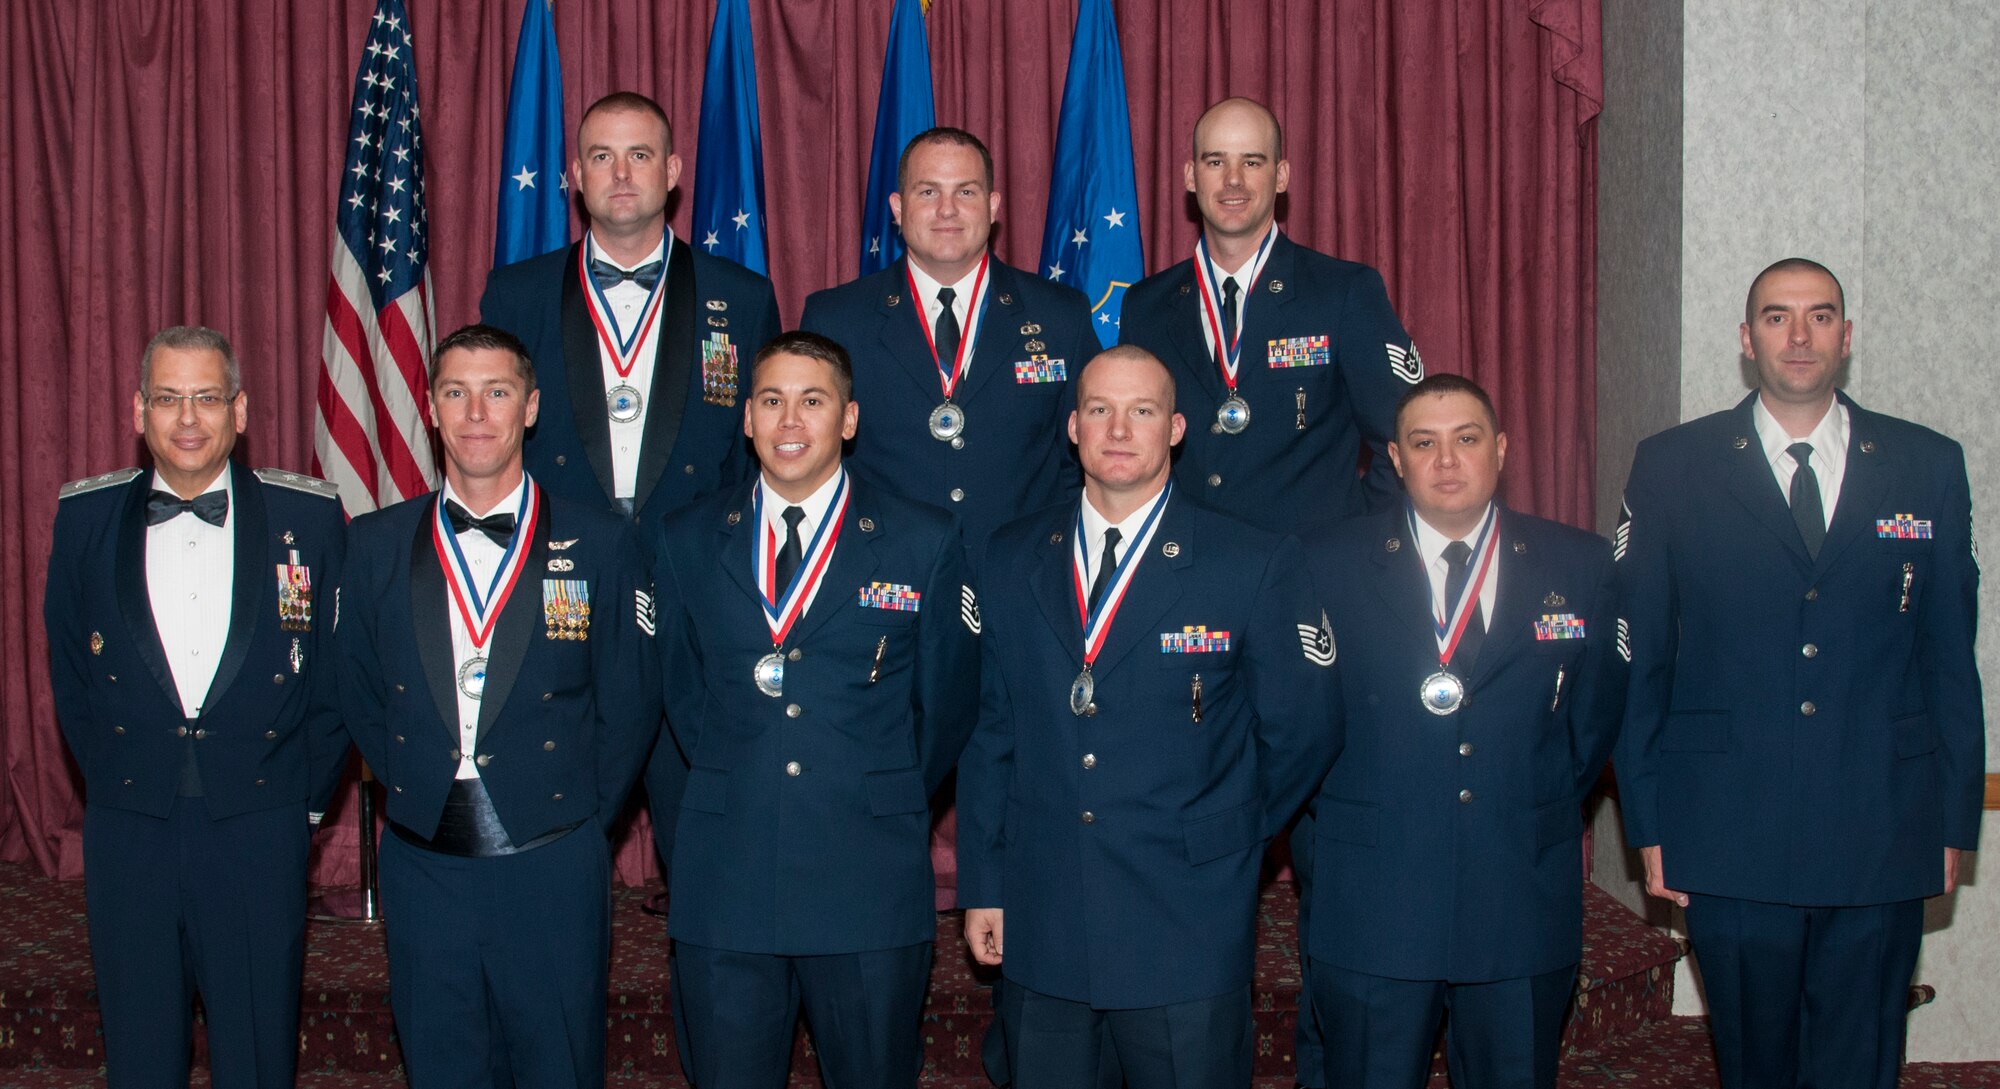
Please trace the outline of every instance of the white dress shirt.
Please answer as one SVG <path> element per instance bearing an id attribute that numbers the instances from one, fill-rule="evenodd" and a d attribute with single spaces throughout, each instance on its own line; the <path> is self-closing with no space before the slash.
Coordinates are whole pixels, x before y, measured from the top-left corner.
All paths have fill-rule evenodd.
<path id="1" fill-rule="evenodd" d="M 1275 243 L 1274 236 L 1268 248 L 1260 241 L 1261 252 L 1257 251 L 1237 269 L 1226 269 L 1218 262 L 1213 262 L 1217 278 L 1213 286 L 1216 293 L 1213 300 L 1216 320 L 1221 322 L 1224 299 L 1224 282 L 1232 280 L 1238 285 L 1237 300 L 1237 328 L 1239 332 L 1246 326 L 1251 289 L 1256 283 Z M 1213 359 L 1221 360 L 1213 329 L 1203 313 L 1200 322 L 1205 342 Z M 1205 277 L 1207 272 L 1202 266 L 1203 262 L 1197 258 L 1195 272 L 1198 277 Z M 1275 235 L 1278 229 L 1274 223 L 1270 229 L 1270 237 Z"/>
<path id="2" fill-rule="evenodd" d="M 1434 528 L 1420 514 L 1414 519 L 1416 526 L 1416 545 L 1430 583 L 1434 619 L 1439 602 L 1444 602 L 1449 565 L 1443 554 L 1445 548 L 1455 540 L 1463 540 L 1469 550 L 1477 547 L 1477 531 L 1465 538 L 1451 538 Z M 1495 607 L 1504 551 L 1496 538 L 1493 547 L 1492 563 L 1479 594 L 1478 604 L 1483 627 L 1489 630 Z M 1468 581 L 1478 576 L 1475 568 L 1468 577 Z M 1498 535 L 1497 519 L 1493 532 Z M 1486 512 L 1493 511 L 1490 501 Z M 1482 523 L 1487 513 L 1481 513 Z"/>
<path id="3" fill-rule="evenodd" d="M 200 495 L 219 490 L 230 496 L 230 506 L 222 526 L 213 526 L 188 512 L 146 529 L 146 578 L 151 611 L 185 716 L 192 718 L 200 714 L 226 643 L 231 618 L 234 577 L 234 525 L 237 506 L 227 465 Z M 155 471 L 150 487 L 171 492 Z"/>
<path id="4" fill-rule="evenodd" d="M 453 685 L 459 722 L 461 760 L 455 774 L 456 779 L 474 779 L 480 776 L 474 759 L 481 700 L 467 695 L 457 681 L 457 670 L 476 655 L 490 657 L 493 647 L 491 635 L 483 648 L 475 647 L 471 631 L 447 587 L 445 606 L 450 613 L 453 648 Z M 479 530 L 471 529 L 454 536 L 482 601 L 488 602 L 489 616 L 494 606 L 491 602 L 494 578 L 505 555 L 505 549 Z M 475 510 L 458 497 L 448 480 L 443 487 L 442 499 L 456 502 L 474 516 L 481 517 L 498 512 L 519 512 L 527 479 L 524 473 L 522 482 L 488 511 Z"/>
<path id="5" fill-rule="evenodd" d="M 661 313 L 638 343 L 629 376 L 619 377 L 613 354 L 599 339 L 598 348 L 605 391 L 624 383 L 638 389 L 646 400 L 638 417 L 628 423 L 610 419 L 608 404 L 602 408 L 607 413 L 615 498 L 633 498 L 636 494 L 636 479 L 646 420 L 649 415 L 659 338 L 669 315 Z M 618 339 L 631 335 L 641 320 L 650 293 L 633 280 L 626 280 L 603 292 Z M 592 235 L 591 256 L 626 271 L 663 259 L 675 236 L 669 226 L 660 244 L 641 260 L 629 266 L 615 260 L 602 250 Z M 664 296 L 668 284 L 664 264 L 657 290 Z"/>
<path id="6" fill-rule="evenodd" d="M 776 537 L 766 539 L 771 545 L 770 555 L 774 558 L 784 545 L 789 533 L 783 514 L 787 507 L 795 505 L 801 507 L 804 513 L 798 528 L 801 551 L 801 571 L 810 571 L 811 557 L 806 554 L 812 543 L 814 535 L 829 516 L 832 499 L 846 475 L 844 465 L 802 502 L 795 504 L 777 494 L 760 473 L 758 486 L 761 491 L 764 529 Z M 819 588 L 815 585 L 802 603 L 800 615 L 810 610 Z M 759 584 L 760 572 L 753 572 L 753 583 Z M 785 587 L 777 587 L 777 593 L 782 594 Z"/>
<path id="7" fill-rule="evenodd" d="M 1085 548 L 1085 570 L 1084 589 L 1087 595 L 1099 576 L 1106 532 L 1115 528 L 1120 532 L 1119 542 L 1114 548 L 1113 565 L 1126 559 L 1133 546 L 1143 547 L 1143 542 L 1135 540 L 1145 525 L 1145 521 L 1159 495 L 1156 491 L 1139 504 L 1122 522 L 1112 523 L 1094 507 L 1086 492 L 1080 505 Z"/>
<path id="8" fill-rule="evenodd" d="M 1830 527 L 1843 481 L 1849 429 L 1848 409 L 1836 399 L 1809 434 L 1801 438 L 1793 438 L 1769 411 L 1759 396 L 1754 402 L 1753 419 L 1759 442 L 1772 469 L 1781 494 L 1789 504 L 1791 484 L 1798 465 L 1787 449 L 1800 440 L 1808 443 L 1814 448 L 1810 459 L 1820 490 L 1823 513 Z"/>
<path id="9" fill-rule="evenodd" d="M 979 276 L 979 265 L 955 283 L 941 284 L 910 259 L 907 265 L 934 342 L 936 323 L 944 309 L 937 296 L 942 288 L 948 287 L 954 289 L 953 311 L 959 322 L 964 353 L 964 365 L 960 373 L 961 380 L 970 374 L 980 315 L 972 311 L 974 285 Z M 986 269 L 988 277 L 981 289 L 990 292 L 992 264 L 989 258 Z M 952 365 L 951 360 L 940 357 L 938 361 L 947 371 Z"/>

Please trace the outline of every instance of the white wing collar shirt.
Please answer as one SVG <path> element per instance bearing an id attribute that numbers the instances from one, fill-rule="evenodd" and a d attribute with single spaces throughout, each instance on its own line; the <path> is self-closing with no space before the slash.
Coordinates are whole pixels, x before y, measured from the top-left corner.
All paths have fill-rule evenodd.
<path id="1" fill-rule="evenodd" d="M 146 537 L 146 574 L 151 610 L 185 715 L 191 718 L 200 714 L 227 639 L 232 609 L 234 524 L 236 505 L 227 465 L 201 494 L 221 492 L 231 499 L 222 526 L 211 525 L 188 511 L 148 527 Z M 155 471 L 151 488 L 170 492 Z"/>
<path id="2" fill-rule="evenodd" d="M 482 600 L 489 599 L 493 577 L 505 554 L 505 549 L 480 530 L 473 528 L 454 536 Z M 474 758 L 481 701 L 466 694 L 463 685 L 454 685 L 459 727 L 461 759 L 454 777 L 459 780 L 480 778 Z M 482 652 L 474 644 L 461 612 L 448 598 L 442 605 L 451 617 L 454 671 Z M 525 473 L 521 482 L 488 511 L 473 511 L 456 493 L 448 480 L 444 483 L 440 500 L 458 503 L 476 517 L 519 510 L 527 481 Z M 532 532 L 531 526 L 517 532 Z"/>
<path id="3" fill-rule="evenodd" d="M 598 345 L 604 388 L 608 391 L 624 383 L 644 392 L 649 407 L 659 339 L 668 316 L 662 311 L 635 346 L 631 372 L 621 378 L 612 353 L 600 338 Z M 615 498 L 628 499 L 635 497 L 639 459 L 648 411 L 642 410 L 634 420 L 623 422 L 608 417 Z M 651 292 L 628 278 L 602 292 L 616 327 L 613 335 L 621 339 L 632 335 L 642 317 Z M 674 237 L 670 226 L 654 250 L 629 267 L 608 256 L 593 236 L 591 249 L 593 258 L 626 272 L 663 259 Z M 663 264 L 657 289 L 664 297 L 667 275 Z"/>

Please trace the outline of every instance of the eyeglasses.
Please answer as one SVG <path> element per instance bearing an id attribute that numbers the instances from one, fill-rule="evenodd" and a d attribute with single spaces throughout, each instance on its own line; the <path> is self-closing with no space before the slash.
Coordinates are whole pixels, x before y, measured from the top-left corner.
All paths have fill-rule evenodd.
<path id="1" fill-rule="evenodd" d="M 177 413 L 183 403 L 191 403 L 199 412 L 208 413 L 219 411 L 233 400 L 233 396 L 227 396 L 211 391 L 183 394 L 156 391 L 146 396 L 146 402 L 153 411 L 164 413 Z"/>

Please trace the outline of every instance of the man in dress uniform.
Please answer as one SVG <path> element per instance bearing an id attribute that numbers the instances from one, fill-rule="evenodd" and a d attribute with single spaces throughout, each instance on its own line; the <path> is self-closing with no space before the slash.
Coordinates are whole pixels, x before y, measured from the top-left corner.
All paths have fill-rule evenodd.
<path id="1" fill-rule="evenodd" d="M 53 692 L 62 732 L 86 783 L 83 843 L 90 938 L 110 1083 L 116 1089 L 187 1086 L 192 1038 L 191 993 L 199 992 L 205 1008 L 210 1067 L 216 1086 L 290 1086 L 296 1058 L 310 826 L 325 807 L 345 761 L 346 745 L 330 704 L 328 660 L 345 531 L 334 485 L 297 474 L 232 466 L 229 453 L 248 420 L 238 365 L 227 339 L 209 328 L 176 327 L 160 331 L 145 348 L 132 422 L 153 456 L 153 468 L 119 470 L 65 485 L 58 511 L 45 600 Z"/>
<path id="2" fill-rule="evenodd" d="M 657 734 L 659 713 L 648 569 L 632 526 L 607 510 L 551 493 L 523 470 L 521 446 L 540 406 L 532 364 L 519 340 L 497 328 L 473 325 L 446 336 L 432 354 L 431 405 L 446 458 L 442 490 L 355 519 L 339 637 L 343 706 L 349 731 L 386 791 L 390 835 L 382 839 L 380 881 L 386 916 L 392 1007 L 411 1080 L 416 1085 L 573 1087 L 602 1085 L 608 954 L 610 860 L 606 833 Z"/>
<path id="3" fill-rule="evenodd" d="M 750 470 L 740 427 L 740 367 L 780 328 L 772 283 L 732 261 L 708 255 L 674 236 L 667 223 L 667 201 L 683 170 L 666 114 L 651 98 L 625 90 L 605 96 L 588 108 L 579 125 L 569 181 L 589 214 L 589 228 L 582 242 L 492 271 L 481 301 L 482 320 L 519 336 L 535 362 L 544 408 L 524 449 L 524 465 L 549 493 L 636 519 L 643 541 L 664 513 L 718 488 L 735 486 Z M 663 743 L 655 753 L 647 776 L 656 847 L 666 858 L 686 766 L 675 746 Z"/>
<path id="4" fill-rule="evenodd" d="M 839 344 L 816 334 L 794 331 L 767 344 L 756 356 L 743 424 L 762 467 L 758 480 L 668 516 L 656 547 L 662 672 L 671 725 L 692 762 L 674 856 L 673 986 L 683 1066 L 699 1089 L 779 1089 L 786 1083 L 795 1021 L 802 1004 L 828 1086 L 914 1087 L 921 1064 L 920 1023 L 936 928 L 928 840 L 928 799 L 955 762 L 976 719 L 979 619 L 954 518 L 845 472 L 841 444 L 857 433 L 849 357 Z"/>
<path id="5" fill-rule="evenodd" d="M 842 343 L 856 359 L 856 400 L 868 406 L 870 422 L 855 439 L 850 467 L 908 495 L 959 514 L 969 542 L 977 544 L 1007 520 L 1075 494 L 1079 477 L 1062 427 L 1073 404 L 1071 377 L 1101 346 L 1091 326 L 1089 302 L 1077 291 L 1007 266 L 989 252 L 991 229 L 1001 205 L 988 150 L 978 138 L 958 128 L 933 128 L 913 138 L 902 153 L 891 210 L 905 240 L 906 257 L 884 270 L 808 297 L 801 325 Z"/>
<path id="6" fill-rule="evenodd" d="M 1257 882 L 1264 846 L 1316 787 L 1340 745 L 1340 698 L 1331 632 L 1298 544 L 1211 511 L 1170 485 L 1170 448 L 1184 433 L 1170 372 L 1144 349 L 1121 345 L 1097 356 L 1082 372 L 1069 430 L 1085 472 L 1082 498 L 1026 516 L 997 532 L 976 568 L 985 585 L 1011 589 L 984 602 L 981 718 L 960 767 L 960 893 L 972 955 L 1004 972 L 1001 1021 L 1018 1089 L 1093 1085 L 1108 1052 L 1133 1086 L 1247 1085 L 1251 1069 L 1251 983 Z"/>
<path id="7" fill-rule="evenodd" d="M 651 98 L 627 91 L 610 94 L 588 107 L 579 126 L 569 180 L 590 215 L 585 238 L 569 247 L 491 271 L 480 306 L 482 320 L 520 336 L 535 363 L 545 408 L 524 449 L 525 468 L 552 494 L 636 517 L 647 533 L 663 513 L 719 487 L 732 486 L 749 470 L 740 429 L 739 368 L 780 327 L 771 282 L 733 262 L 703 253 L 671 234 L 666 203 L 682 172 L 667 116 Z"/>
<path id="8" fill-rule="evenodd" d="M 1398 489 L 1387 451 L 1397 399 L 1424 376 L 1420 356 L 1389 302 L 1381 275 L 1369 266 L 1330 257 L 1294 243 L 1275 224 L 1276 199 L 1290 184 L 1279 125 L 1270 110 L 1249 99 L 1231 98 L 1212 106 L 1197 122 L 1183 177 L 1204 222 L 1194 256 L 1135 285 L 1124 300 L 1121 341 L 1147 347 L 1170 367 L 1194 419 L 1174 473 L 1187 495 L 1267 530 L 1313 540 L 1347 517 L 1391 505 Z M 1312 833 L 1309 813 L 1289 837 L 1302 898 L 1299 925 L 1302 973 L 1309 928 Z M 1318 1034 L 1307 987 L 1301 990 L 1296 1051 L 1300 1084 L 1320 1087 Z M 1363 444 L 1372 454 L 1365 479 L 1359 476 Z"/>
<path id="9" fill-rule="evenodd" d="M 1611 546 L 1595 535 L 1502 508 L 1494 499 L 1507 448 L 1485 390 L 1461 376 L 1437 373 L 1403 397 L 1389 454 L 1407 490 L 1407 504 L 1348 522 L 1311 550 L 1343 660 L 1347 743 L 1317 796 L 1311 978 L 1330 1084 L 1365 1089 L 1422 1089 L 1441 1020 L 1446 1023 L 1452 1084 L 1467 1089 L 1552 1089 L 1581 943 L 1581 805 L 1609 753 L 1622 710 L 1626 663 L 1617 653 Z"/>
<path id="10" fill-rule="evenodd" d="M 1985 753 L 1981 691 L 1973 650 L 1978 573 L 1971 538 L 1969 484 L 1960 445 L 1913 423 L 1867 411 L 1835 387 L 1853 335 L 1839 281 L 1819 263 L 1793 257 L 1770 266 L 1752 282 L 1739 340 L 1758 387 L 1736 406 L 1648 438 L 1636 452 L 1616 541 L 1622 612 L 1629 624 L 1632 682 L 1615 761 L 1628 843 L 1641 850 L 1649 893 L 1681 903 L 1703 978 L 1724 1089 L 1894 1087 L 1901 1059 L 1907 996 L 1923 929 L 1923 899 L 1955 888 L 1962 852 L 1977 849 Z"/>

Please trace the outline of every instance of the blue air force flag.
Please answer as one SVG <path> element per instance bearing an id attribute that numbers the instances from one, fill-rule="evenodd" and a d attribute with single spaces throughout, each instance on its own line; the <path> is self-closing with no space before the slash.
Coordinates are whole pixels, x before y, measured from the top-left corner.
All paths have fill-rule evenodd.
<path id="1" fill-rule="evenodd" d="M 747 0 L 718 0 L 713 24 L 703 88 L 693 210 L 693 243 L 709 253 L 733 260 L 761 274 L 768 272 L 760 127 L 754 54 Z"/>
<path id="2" fill-rule="evenodd" d="M 936 125 L 928 46 L 920 0 L 895 0 L 878 102 L 862 222 L 860 272 L 863 276 L 890 266 L 902 255 L 903 245 L 892 218 L 887 197 L 897 189 L 897 162 L 908 140 Z"/>
<path id="3" fill-rule="evenodd" d="M 1143 258 L 1136 211 L 1137 201 L 1128 110 L 1119 42 L 1110 0 L 1081 0 L 1065 83 L 1039 271 L 1046 278 L 1081 289 L 1092 305 L 1094 327 L 1106 348 L 1117 342 L 1124 291 L 1143 276 Z"/>
<path id="4" fill-rule="evenodd" d="M 503 139 L 502 165 L 494 263 L 500 267 L 569 245 L 569 216 L 560 60 L 554 32 L 550 0 L 526 0 L 518 37 Z"/>

